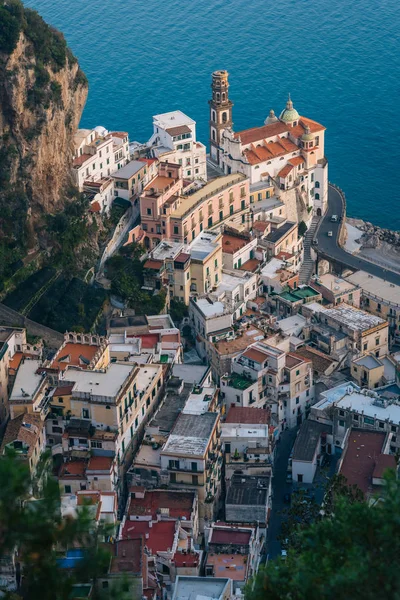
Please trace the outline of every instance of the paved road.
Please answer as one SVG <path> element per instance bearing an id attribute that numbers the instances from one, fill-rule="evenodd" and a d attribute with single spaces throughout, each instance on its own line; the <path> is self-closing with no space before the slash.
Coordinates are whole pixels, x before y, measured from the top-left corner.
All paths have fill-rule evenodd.
<path id="1" fill-rule="evenodd" d="M 341 195 L 336 188 L 329 186 L 328 197 L 328 210 L 319 228 L 317 236 L 318 242 L 317 251 L 326 255 L 348 267 L 359 270 L 363 270 L 375 276 L 380 277 L 388 282 L 400 285 L 400 274 L 394 272 L 352 255 L 347 252 L 338 246 L 338 236 L 340 223 L 332 223 L 330 220 L 333 214 L 339 216 L 343 214 L 343 200 Z M 333 234 L 332 238 L 327 236 L 328 231 L 332 231 Z"/>
<path id="2" fill-rule="evenodd" d="M 267 548 L 266 552 L 271 560 L 280 555 L 281 549 L 280 542 L 277 540 L 280 530 L 282 519 L 281 513 L 284 508 L 287 508 L 283 501 L 285 493 L 292 492 L 292 485 L 286 483 L 287 468 L 289 456 L 297 434 L 297 429 L 294 429 L 285 431 L 281 434 L 276 456 L 274 467 L 274 474 L 272 482 L 272 492 L 273 496 L 272 503 L 272 508 L 267 533 Z"/>

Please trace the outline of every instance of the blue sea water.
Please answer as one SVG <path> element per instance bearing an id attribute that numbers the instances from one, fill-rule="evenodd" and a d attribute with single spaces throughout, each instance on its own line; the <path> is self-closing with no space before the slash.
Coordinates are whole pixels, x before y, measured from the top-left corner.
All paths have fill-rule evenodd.
<path id="1" fill-rule="evenodd" d="M 62 31 L 89 79 L 89 94 L 81 125 L 87 127 L 102 125 L 109 129 L 129 130 L 131 140 L 146 141 L 152 133 L 152 114 L 181 109 L 197 121 L 199 139 L 208 144 L 208 100 L 210 96 L 211 71 L 226 68 L 230 74 L 230 97 L 235 102 L 233 117 L 235 130 L 261 125 L 272 107 L 278 113 L 284 106 L 289 91 L 299 112 L 326 125 L 326 154 L 329 160 L 330 178 L 346 191 L 349 215 L 367 219 L 381 226 L 400 229 L 399 158 L 400 111 L 399 94 L 400 54 L 399 44 L 400 0 L 222 0 L 27 0 L 26 4 L 35 9 L 50 23 Z"/>

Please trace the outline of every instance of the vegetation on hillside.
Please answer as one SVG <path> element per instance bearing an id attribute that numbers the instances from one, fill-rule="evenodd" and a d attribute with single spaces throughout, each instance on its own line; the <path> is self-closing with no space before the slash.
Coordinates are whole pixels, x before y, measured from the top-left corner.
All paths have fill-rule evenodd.
<path id="1" fill-rule="evenodd" d="M 325 515 L 320 514 L 307 525 L 294 525 L 295 545 L 289 545 L 287 560 L 280 559 L 269 561 L 266 567 L 261 568 L 246 593 L 246 600 L 346 600 L 373 600 L 400 597 L 400 571 L 398 567 L 398 558 L 400 550 L 400 482 L 396 480 L 394 473 L 386 474 L 386 484 L 382 501 L 371 504 L 361 499 L 361 495 L 351 488 L 344 495 L 342 481 L 337 481 L 325 508 Z"/>

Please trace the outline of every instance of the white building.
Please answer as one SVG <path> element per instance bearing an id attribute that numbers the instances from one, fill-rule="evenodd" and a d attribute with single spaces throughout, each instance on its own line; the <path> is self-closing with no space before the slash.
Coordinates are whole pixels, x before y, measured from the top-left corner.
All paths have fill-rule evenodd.
<path id="1" fill-rule="evenodd" d="M 281 199 L 286 197 L 286 192 L 292 191 L 305 208 L 312 208 L 315 214 L 321 214 L 326 206 L 328 187 L 328 168 L 324 153 L 324 126 L 308 118 L 299 115 L 289 95 L 286 107 L 277 118 L 272 110 L 262 126 L 236 132 L 232 128 L 232 103 L 229 99 L 229 90 L 228 73 L 224 71 L 215 71 L 212 77 L 212 99 L 210 103 L 210 157 L 226 174 L 240 172 L 250 178 L 250 183 L 255 184 L 263 180 L 272 182 Z"/>
<path id="2" fill-rule="evenodd" d="M 153 156 L 163 161 L 181 165 L 184 179 L 196 179 L 207 180 L 206 165 L 206 147 L 200 142 L 196 140 L 196 122 L 179 110 L 153 116 L 153 134 L 147 144 L 151 148 L 151 152 Z"/>

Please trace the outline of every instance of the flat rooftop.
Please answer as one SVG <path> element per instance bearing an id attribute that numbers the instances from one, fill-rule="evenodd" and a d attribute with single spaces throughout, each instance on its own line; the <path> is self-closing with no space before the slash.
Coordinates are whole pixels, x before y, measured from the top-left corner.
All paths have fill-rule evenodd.
<path id="1" fill-rule="evenodd" d="M 151 253 L 152 259 L 157 260 L 173 259 L 183 251 L 184 245 L 183 243 L 170 240 L 162 240 Z"/>
<path id="2" fill-rule="evenodd" d="M 324 312 L 324 316 L 333 319 L 338 323 L 340 323 L 352 330 L 357 330 L 366 331 L 373 328 L 387 324 L 385 320 L 381 318 L 349 305 L 345 303 L 341 303 L 341 304 Z"/>
<path id="3" fill-rule="evenodd" d="M 149 424 L 149 426 L 157 428 L 161 431 L 167 433 L 171 431 L 187 400 L 192 389 L 192 383 L 185 383 L 181 392 L 179 387 L 173 388 L 174 379 L 171 378 L 168 383 L 166 391 L 166 396 L 157 412 Z M 175 382 L 179 385 L 180 381 L 179 378 L 176 378 Z"/>
<path id="4" fill-rule="evenodd" d="M 216 249 L 218 244 L 217 240 L 220 236 L 220 232 L 206 230 L 199 234 L 191 243 L 188 248 L 188 251 L 192 259 L 196 260 L 203 260 L 209 256 Z"/>
<path id="5" fill-rule="evenodd" d="M 321 436 L 323 433 L 332 434 L 332 425 L 329 425 L 308 419 L 302 423 L 295 442 L 293 450 L 293 460 L 308 462 L 312 462 Z"/>
<path id="6" fill-rule="evenodd" d="M 193 389 L 186 402 L 182 412 L 186 414 L 196 415 L 200 415 L 208 411 L 211 403 L 215 395 L 217 388 L 214 386 L 210 387 L 206 387 L 198 386 Z"/>
<path id="7" fill-rule="evenodd" d="M 366 355 L 352 362 L 357 365 L 358 365 L 370 370 L 371 369 L 378 368 L 383 366 L 383 363 L 378 359 L 372 355 Z"/>
<path id="8" fill-rule="evenodd" d="M 231 598 L 231 593 L 230 592 L 232 584 L 230 578 L 194 577 L 189 577 L 177 576 L 172 600 L 222 600 L 222 598 Z"/>
<path id="9" fill-rule="evenodd" d="M 226 418 L 225 423 L 235 424 L 262 425 L 266 425 L 270 422 L 270 418 L 271 414 L 269 410 L 265 409 L 249 407 L 238 407 L 234 406 L 229 409 Z"/>
<path id="10" fill-rule="evenodd" d="M 199 365 L 179 364 L 174 364 L 172 368 L 172 372 L 173 376 L 181 378 L 187 383 L 195 383 L 200 384 L 205 376 L 209 368 L 208 366 Z"/>
<path id="11" fill-rule="evenodd" d="M 145 168 L 146 164 L 140 161 L 132 160 L 122 168 L 112 173 L 112 177 L 118 179 L 122 179 L 127 180 L 136 175 L 140 170 Z"/>
<path id="12" fill-rule="evenodd" d="M 265 476 L 257 476 L 233 475 L 227 492 L 226 501 L 226 505 L 256 506 L 265 505 L 267 504 L 268 493 L 270 478 Z"/>
<path id="13" fill-rule="evenodd" d="M 321 294 L 309 286 L 304 286 L 290 291 L 286 291 L 276 295 L 278 297 L 288 302 L 293 303 L 315 296 L 319 296 L 317 295 Z"/>
<path id="14" fill-rule="evenodd" d="M 241 271 L 239 270 L 235 272 L 231 271 L 223 271 L 219 285 L 215 294 L 220 297 L 223 293 L 232 293 L 236 290 L 239 285 L 247 282 L 251 277 L 255 277 L 254 281 L 256 281 L 256 276 L 252 274 L 249 275 L 246 271 Z"/>
<path id="15" fill-rule="evenodd" d="M 236 354 L 243 351 L 250 345 L 257 341 L 263 340 L 265 337 L 265 333 L 260 329 L 252 326 L 248 329 L 240 330 L 241 335 L 237 335 L 234 339 L 229 340 L 225 339 L 215 343 L 215 347 L 218 353 L 222 355 L 229 355 Z"/>
<path id="16" fill-rule="evenodd" d="M 72 369 L 66 369 L 63 376 L 64 380 L 69 382 L 74 383 L 72 394 L 91 394 L 96 396 L 100 396 L 112 398 L 116 397 L 129 376 L 136 367 L 132 365 L 127 365 L 112 363 L 105 372 L 97 371 L 83 371 Z"/>
<path id="17" fill-rule="evenodd" d="M 213 569 L 213 572 L 216 577 L 224 575 L 228 575 L 231 580 L 236 581 L 245 581 L 247 573 L 247 562 L 248 556 L 239 554 L 216 554 L 212 552 L 207 554 L 207 558 L 205 563 L 207 567 L 212 565 Z"/>
<path id="18" fill-rule="evenodd" d="M 288 234 L 296 225 L 296 223 L 289 221 L 285 223 L 280 227 L 276 229 L 271 231 L 264 239 L 268 242 L 272 243 L 276 243 Z"/>
<path id="19" fill-rule="evenodd" d="M 218 316 L 225 314 L 227 309 L 226 304 L 220 301 L 213 301 L 210 297 L 201 297 L 193 301 L 206 318 L 210 318 Z"/>
<path id="20" fill-rule="evenodd" d="M 239 250 L 243 248 L 252 242 L 251 238 L 243 237 L 230 234 L 224 233 L 222 237 L 222 249 L 224 253 L 230 254 L 234 254 Z"/>
<path id="21" fill-rule="evenodd" d="M 371 275 L 364 271 L 358 271 L 353 274 L 346 277 L 346 280 L 351 283 L 359 286 L 368 294 L 370 294 L 398 307 L 400 306 L 400 286 L 388 282 L 381 278 Z"/>
<path id="22" fill-rule="evenodd" d="M 284 267 L 283 262 L 283 261 L 274 257 L 261 269 L 260 275 L 266 277 L 270 278 L 274 278 L 280 270 Z"/>
<path id="23" fill-rule="evenodd" d="M 238 174 L 224 175 L 212 180 L 205 185 L 199 190 L 188 196 L 183 197 L 181 205 L 171 214 L 171 218 L 180 218 L 190 211 L 197 205 L 201 203 L 205 200 L 212 197 L 216 194 L 232 186 L 245 181 L 247 178 L 244 174 L 236 173 Z"/>
<path id="24" fill-rule="evenodd" d="M 177 127 L 184 125 L 194 125 L 195 121 L 179 110 L 159 114 L 153 116 L 153 125 L 154 125 L 162 129 L 167 129 Z"/>
<path id="25" fill-rule="evenodd" d="M 389 404 L 385 407 L 375 403 L 378 398 L 379 400 L 379 394 L 372 396 L 365 393 L 367 390 L 362 390 L 358 392 L 355 391 L 346 395 L 336 402 L 336 406 L 343 409 L 348 409 L 360 414 L 362 413 L 366 416 L 374 418 L 383 421 L 387 420 L 396 424 L 400 424 L 400 404 L 395 403 Z"/>
<path id="26" fill-rule="evenodd" d="M 10 401 L 23 399 L 27 401 L 30 401 L 39 387 L 43 379 L 42 375 L 35 373 L 41 365 L 40 360 L 33 360 L 29 359 L 20 364 L 17 373 L 12 391 L 10 397 Z"/>
<path id="27" fill-rule="evenodd" d="M 318 290 L 321 285 L 328 289 L 335 295 L 340 295 L 344 293 L 350 293 L 359 288 L 357 285 L 352 283 L 345 279 L 335 276 L 330 273 L 327 273 L 316 278 L 312 280 L 312 285 Z"/>
<path id="28" fill-rule="evenodd" d="M 268 440 L 269 430 L 268 425 L 263 426 L 253 427 L 251 425 L 241 424 L 221 423 L 221 438 L 225 437 L 226 438 L 248 438 L 262 440 Z"/>
<path id="29" fill-rule="evenodd" d="M 181 413 L 178 418 L 172 431 L 163 449 L 163 453 L 172 454 L 176 453 L 180 454 L 198 456 L 203 456 L 206 450 L 216 422 L 218 418 L 218 413 L 208 412 L 200 415 L 196 415 Z"/>

